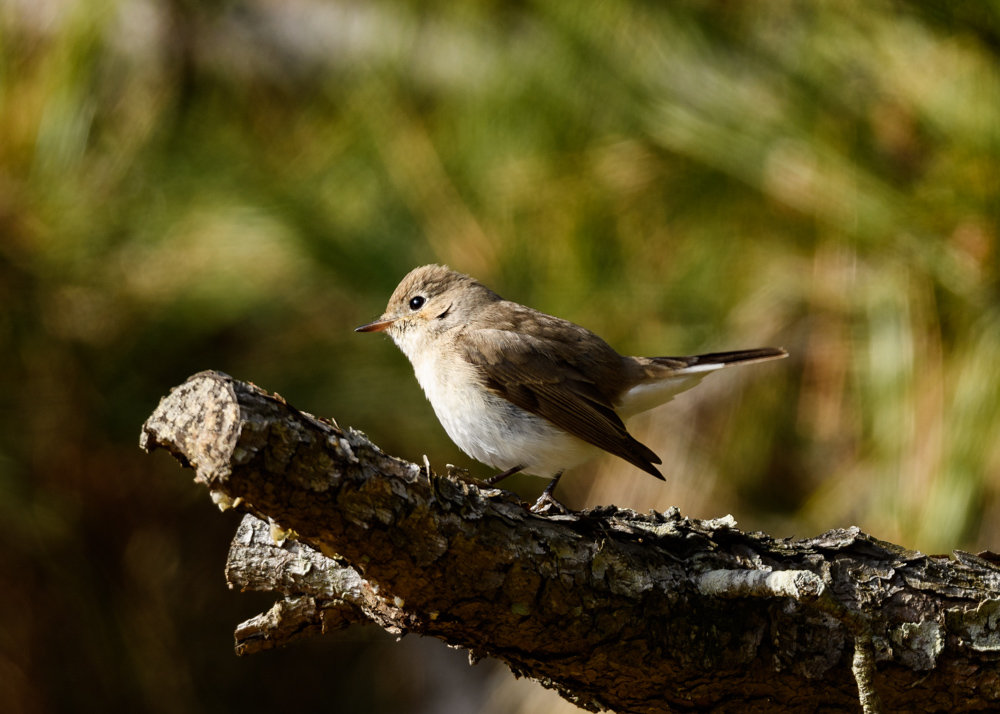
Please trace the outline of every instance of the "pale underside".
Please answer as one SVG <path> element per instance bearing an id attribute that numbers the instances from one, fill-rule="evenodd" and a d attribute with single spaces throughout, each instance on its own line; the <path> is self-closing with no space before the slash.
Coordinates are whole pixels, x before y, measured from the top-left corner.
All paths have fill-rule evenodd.
<path id="1" fill-rule="evenodd" d="M 404 338 L 398 344 L 412 362 L 418 380 L 446 432 L 459 448 L 471 457 L 500 471 L 520 466 L 525 473 L 550 478 L 562 471 L 577 466 L 598 454 L 601 449 L 556 426 L 551 422 L 520 407 L 480 386 L 482 379 L 477 367 L 462 359 L 442 357 L 437 350 L 417 349 Z M 625 392 L 618 407 L 619 414 L 625 419 L 668 401 L 676 394 L 694 386 L 703 378 L 705 371 L 703 367 L 696 373 L 639 385 Z"/>
<path id="2" fill-rule="evenodd" d="M 435 399 L 425 386 L 425 392 L 450 438 L 468 455 L 501 471 L 521 465 L 524 473 L 550 478 L 564 470 L 570 469 L 596 456 L 602 450 L 566 432 L 542 417 L 533 414 L 485 390 L 467 399 L 457 409 L 455 400 L 448 411 L 439 409 Z M 640 385 L 626 394 L 623 406 L 635 403 L 645 405 L 622 416 L 626 418 L 663 403 L 675 394 L 697 384 L 702 375 L 695 377 L 679 377 L 668 384 Z M 631 398 L 634 391 L 636 399 Z"/>

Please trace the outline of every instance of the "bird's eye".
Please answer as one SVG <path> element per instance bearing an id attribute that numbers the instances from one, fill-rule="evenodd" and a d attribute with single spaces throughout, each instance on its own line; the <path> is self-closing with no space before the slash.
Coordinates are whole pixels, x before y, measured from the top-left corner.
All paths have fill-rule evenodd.
<path id="1" fill-rule="evenodd" d="M 417 310 L 425 303 L 425 298 L 421 296 L 414 296 L 409 302 L 409 306 L 411 310 Z"/>

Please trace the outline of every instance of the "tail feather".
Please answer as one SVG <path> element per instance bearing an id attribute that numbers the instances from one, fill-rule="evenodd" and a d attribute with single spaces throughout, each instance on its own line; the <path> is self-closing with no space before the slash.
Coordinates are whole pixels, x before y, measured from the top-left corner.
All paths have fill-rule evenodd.
<path id="1" fill-rule="evenodd" d="M 637 382 L 622 394 L 617 405 L 619 413 L 624 419 L 665 403 L 678 394 L 695 386 L 710 372 L 734 365 L 767 361 L 787 357 L 787 351 L 779 348 L 761 348 L 750 350 L 714 353 L 681 357 L 632 358 L 639 372 Z"/>
<path id="2" fill-rule="evenodd" d="M 659 357 L 649 358 L 653 364 L 673 369 L 678 374 L 691 374 L 710 371 L 738 364 L 749 364 L 783 358 L 789 354 L 783 348 L 758 348 L 758 349 L 723 352 L 681 357 Z"/>

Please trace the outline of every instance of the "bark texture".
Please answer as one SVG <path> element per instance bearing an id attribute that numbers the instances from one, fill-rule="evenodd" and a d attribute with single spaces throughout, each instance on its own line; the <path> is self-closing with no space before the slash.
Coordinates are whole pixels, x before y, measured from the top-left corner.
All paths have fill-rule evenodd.
<path id="1" fill-rule="evenodd" d="M 586 709 L 626 712 L 810 712 L 873 711 L 952 712 L 997 710 L 1000 704 L 1000 569 L 993 553 L 928 556 L 880 541 L 851 527 L 803 540 L 775 540 L 762 533 L 742 533 L 730 517 L 706 521 L 682 518 L 676 510 L 646 515 L 608 506 L 566 516 L 535 516 L 512 494 L 385 455 L 360 432 L 299 412 L 279 397 L 216 372 L 202 372 L 171 391 L 144 425 L 140 442 L 145 449 L 166 448 L 208 488 L 218 504 L 248 512 L 234 539 L 227 568 L 230 586 L 282 594 L 272 610 L 238 626 L 237 652 L 244 654 L 359 623 L 375 623 L 393 632 L 429 635 L 469 649 L 471 661 L 492 655 Z"/>

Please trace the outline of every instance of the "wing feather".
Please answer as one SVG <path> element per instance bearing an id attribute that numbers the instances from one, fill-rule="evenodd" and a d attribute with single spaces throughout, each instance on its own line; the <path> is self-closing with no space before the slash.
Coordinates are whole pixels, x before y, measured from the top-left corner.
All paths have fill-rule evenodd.
<path id="1" fill-rule="evenodd" d="M 528 412 L 546 419 L 567 432 L 623 459 L 658 478 L 664 479 L 654 465 L 662 462 L 655 453 L 630 435 L 614 407 L 614 400 L 623 388 L 621 357 L 602 340 L 580 326 L 517 305 L 522 310 L 499 329 L 474 329 L 458 336 L 457 344 L 464 358 L 478 369 L 488 389 Z"/>

